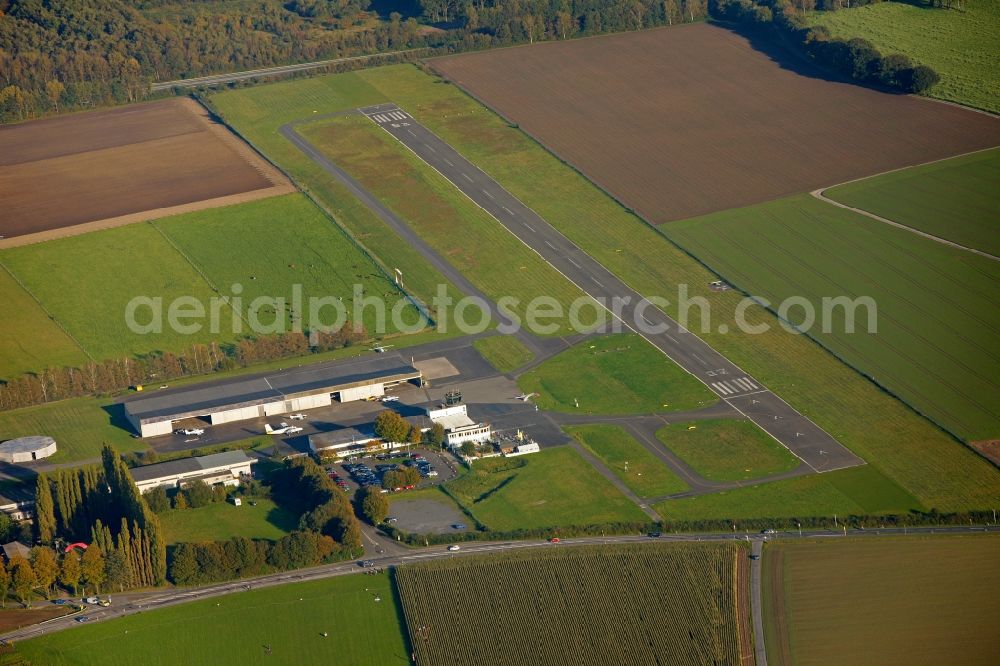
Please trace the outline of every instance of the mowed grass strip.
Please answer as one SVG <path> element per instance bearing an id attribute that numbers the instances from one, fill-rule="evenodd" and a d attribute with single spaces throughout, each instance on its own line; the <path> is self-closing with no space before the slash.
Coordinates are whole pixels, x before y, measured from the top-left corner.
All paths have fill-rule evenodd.
<path id="1" fill-rule="evenodd" d="M 524 365 L 534 359 L 534 354 L 522 342 L 512 335 L 498 335 L 485 338 L 481 338 L 474 341 L 473 346 L 494 368 L 503 373 L 508 373 Z"/>
<path id="2" fill-rule="evenodd" d="M 973 664 L 995 663 L 995 623 L 1000 614 L 1000 569 L 995 565 L 1000 553 L 1000 536 L 950 536 L 929 537 L 857 538 L 815 541 L 769 543 L 764 550 L 764 610 L 768 661 L 779 664 L 884 663 L 930 664 L 954 663 Z"/>
<path id="3" fill-rule="evenodd" d="M 994 332 L 1000 327 L 1000 313 L 989 297 L 1000 280 L 1000 263 L 937 243 L 804 195 L 666 225 L 666 232 L 743 291 L 766 299 L 775 306 L 792 297 L 809 299 L 813 314 L 811 320 L 800 305 L 783 312 L 793 324 L 802 326 L 813 337 L 921 411 L 961 437 L 973 440 L 994 437 L 1000 430 L 1000 419 L 995 408 L 1000 398 L 996 377 L 1000 374 L 1000 354 L 996 348 Z M 822 299 L 840 297 L 868 300 L 875 313 L 858 306 L 854 322 L 842 306 L 825 311 Z"/>
<path id="4" fill-rule="evenodd" d="M 676 423 L 665 426 L 657 431 L 657 438 L 668 448 L 706 479 L 714 481 L 735 481 L 759 478 L 793 470 L 802 462 L 788 450 L 752 422 L 739 420 L 711 420 L 691 423 Z"/>
<path id="5" fill-rule="evenodd" d="M 553 664 L 740 663 L 740 638 L 747 630 L 746 618 L 739 612 L 747 592 L 736 575 L 738 563 L 747 557 L 745 548 L 735 543 L 651 543 L 622 545 L 571 547 L 565 545 L 407 565 L 395 570 L 418 665 L 451 664 L 455 666 Z"/>
<path id="6" fill-rule="evenodd" d="M 564 428 L 566 431 L 606 464 L 634 493 L 643 498 L 661 496 L 688 490 L 688 485 L 668 468 L 665 463 L 652 454 L 621 427 L 610 425 L 587 425 Z"/>
<path id="7" fill-rule="evenodd" d="M 244 498 L 241 506 L 237 507 L 230 502 L 215 502 L 199 508 L 173 509 L 158 515 L 167 543 L 218 541 L 238 536 L 247 538 L 277 540 L 298 526 L 297 516 L 275 504 L 272 500 L 262 498 L 250 500 Z M 251 506 L 250 501 L 257 503 Z"/>
<path id="8" fill-rule="evenodd" d="M 696 496 L 667 500 L 652 507 L 668 521 L 733 520 L 764 518 L 791 518 L 886 514 L 891 513 L 908 513 L 911 509 L 926 510 L 917 500 L 873 467 L 866 466 L 820 474 L 813 474 L 768 482 Z"/>
<path id="9" fill-rule="evenodd" d="M 45 461 L 52 463 L 74 462 L 99 459 L 103 443 L 110 443 L 121 453 L 146 450 L 147 446 L 142 440 L 133 438 L 120 405 L 115 405 L 111 399 L 82 397 L 8 411 L 0 411 L 0 440 L 32 435 L 49 435 L 57 441 L 57 452 Z"/>
<path id="10" fill-rule="evenodd" d="M 0 265 L 0 299 L 8 313 L 0 327 L 0 380 L 8 380 L 29 372 L 39 372 L 50 367 L 77 366 L 86 363 L 88 359 L 81 347 L 47 315 L 37 301 L 17 283 L 10 273 Z"/>
<path id="11" fill-rule="evenodd" d="M 826 197 L 847 205 L 867 211 L 916 229 L 1000 257 L 1000 196 L 997 192 L 997 185 L 1000 181 L 1000 150 L 990 150 L 857 181 L 828 189 L 823 193 Z"/>
<path id="12" fill-rule="evenodd" d="M 515 458 L 490 458 L 474 462 L 470 472 L 446 484 L 450 493 L 483 524 L 492 530 L 501 531 L 624 522 L 643 522 L 647 520 L 644 513 L 570 447 L 546 448 L 538 453 Z"/>
<path id="13" fill-rule="evenodd" d="M 401 144 L 365 117 L 349 116 L 301 126 L 298 131 L 333 161 L 348 172 L 416 231 L 433 248 L 495 302 L 505 297 L 515 299 L 509 309 L 524 320 L 529 302 L 540 297 L 556 301 L 562 308 L 563 316 L 549 321 L 559 323 L 554 333 L 571 331 L 564 316 L 574 299 L 585 298 L 584 294 L 504 228 L 501 224 L 464 195 L 458 188 L 416 157 Z"/>
<path id="14" fill-rule="evenodd" d="M 445 285 L 448 294 L 456 298 L 461 295 L 420 253 L 402 239 L 352 194 L 277 132 L 284 124 L 312 117 L 316 114 L 335 112 L 388 101 L 387 97 L 363 80 L 355 73 L 344 73 L 222 92 L 211 97 L 211 105 L 244 137 L 292 176 L 294 180 L 316 197 L 344 229 L 389 267 L 407 267 L 405 281 L 407 289 L 429 304 L 440 284 Z"/>
<path id="15" fill-rule="evenodd" d="M 717 399 L 704 385 L 635 333 L 599 337 L 587 340 L 545 361 L 520 377 L 517 382 L 522 390 L 540 394 L 534 399 L 541 409 L 584 414 L 625 414 L 682 411 L 704 407 L 715 403 Z"/>
<path id="16" fill-rule="evenodd" d="M 926 506 L 954 510 L 992 506 L 1000 502 L 1000 475 L 993 466 L 805 338 L 782 330 L 774 316 L 754 306 L 745 312 L 745 321 L 752 325 L 765 324 L 770 328 L 760 335 L 743 335 L 733 313 L 743 297 L 734 291 L 715 293 L 707 285 L 718 278 L 655 229 L 651 228 L 539 145 L 457 88 L 410 66 L 392 66 L 358 72 L 370 84 L 392 94 L 394 100 L 641 294 L 667 296 L 672 303 L 665 311 L 677 318 L 676 287 L 686 285 L 688 297 L 702 297 L 710 303 L 715 329 L 697 334 L 873 465 Z M 739 511 L 738 498 L 731 495 L 733 511 Z M 720 323 L 728 326 L 728 334 L 717 333 Z"/>
<path id="17" fill-rule="evenodd" d="M 297 325 L 308 331 L 312 323 L 330 325 L 337 323 L 337 308 L 343 307 L 347 322 L 362 322 L 371 334 L 393 333 L 392 317 L 386 316 L 384 330 L 378 330 L 375 307 L 361 307 L 361 301 L 354 298 L 355 285 L 364 298 L 383 300 L 387 314 L 404 295 L 382 271 L 367 257 L 311 202 L 302 195 L 294 194 L 240 205 L 204 211 L 163 219 L 153 223 L 226 295 L 239 294 L 244 315 L 256 298 L 281 299 L 286 305 L 283 312 L 261 312 L 260 320 L 269 326 L 273 321 L 288 331 Z M 404 323 L 416 322 L 418 313 L 408 304 L 402 313 Z M 310 309 L 310 298 L 325 299 L 331 304 Z"/>
<path id="18" fill-rule="evenodd" d="M 212 335 L 206 321 L 199 332 L 188 334 L 178 332 L 168 325 L 167 311 L 172 301 L 181 297 L 193 297 L 209 308 L 210 299 L 216 295 L 202 275 L 150 224 L 135 224 L 1 251 L 0 259 L 8 268 L 93 357 L 100 359 L 128 356 L 161 350 L 178 351 L 197 343 L 220 342 L 234 339 L 234 334 Z M 135 332 L 126 324 L 126 310 L 130 301 L 137 298 L 162 300 L 162 327 L 149 333 Z M 136 320 L 144 325 L 154 321 L 150 306 L 136 309 Z M 232 312 L 224 304 L 220 309 L 223 321 L 229 321 Z M 224 252 L 225 245 L 221 244 L 216 251 Z"/>
<path id="19" fill-rule="evenodd" d="M 933 7 L 929 4 L 913 4 L 893 2 L 876 3 L 843 11 L 816 12 L 809 15 L 813 24 L 825 26 L 833 35 L 848 39 L 859 37 L 870 41 L 884 53 L 902 53 L 915 61 L 933 67 L 942 79 L 926 93 L 930 96 L 1000 113 L 1000 74 L 996 66 L 997 53 L 996 36 L 1000 28 L 1000 4 L 995 0 L 979 2 L 964 3 L 961 7 Z"/>
<path id="20" fill-rule="evenodd" d="M 185 604 L 78 627 L 17 644 L 17 654 L 32 663 L 56 666 L 98 662 L 114 666 L 230 663 L 309 664 L 345 663 L 354 664 L 410 664 L 402 614 L 388 575 L 371 576 L 341 576 L 323 580 L 259 589 Z"/>

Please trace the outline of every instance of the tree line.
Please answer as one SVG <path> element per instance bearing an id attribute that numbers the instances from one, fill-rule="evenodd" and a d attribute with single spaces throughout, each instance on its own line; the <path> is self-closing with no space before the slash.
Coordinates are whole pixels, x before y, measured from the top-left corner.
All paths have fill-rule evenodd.
<path id="1" fill-rule="evenodd" d="M 28 557 L 13 556 L 7 564 L 0 558 L 0 606 L 5 607 L 10 594 L 14 594 L 23 605 L 29 605 L 35 593 L 39 592 L 48 600 L 58 584 L 74 595 L 79 594 L 81 587 L 97 595 L 109 580 L 114 584 L 121 579 L 117 565 L 110 566 L 99 546 L 91 546 L 80 555 L 75 549 L 61 554 L 51 547 L 41 545 L 30 549 Z"/>
<path id="2" fill-rule="evenodd" d="M 861 82 L 876 84 L 907 93 L 922 93 L 939 81 L 939 75 L 929 66 L 914 63 L 905 55 L 896 53 L 883 55 L 870 41 L 860 38 L 843 39 L 831 36 L 826 26 L 809 26 L 804 13 L 816 8 L 816 0 L 713 0 L 711 11 L 714 17 L 762 29 L 778 30 L 791 42 L 796 45 L 821 66 L 834 71 L 845 77 Z M 822 9 L 834 9 L 840 6 L 837 0 L 819 0 Z M 855 1 L 855 5 L 868 4 L 867 0 Z"/>
<path id="3" fill-rule="evenodd" d="M 501 0 L 423 0 L 414 4 L 416 15 L 404 18 L 398 11 L 382 18 L 370 10 L 370 2 L 354 0 L 293 0 L 287 4 L 270 0 L 248 4 L 211 0 L 195 3 L 170 3 L 167 12 L 161 0 L 77 0 L 68 3 L 49 0 L 0 0 L 0 122 L 13 122 L 45 114 L 138 101 L 150 95 L 149 83 L 223 72 L 413 48 L 427 48 L 449 52 L 653 27 L 705 18 L 707 0 L 563 0 L 523 0 L 508 2 Z"/>
<path id="4" fill-rule="evenodd" d="M 176 585 L 192 585 L 228 580 L 355 557 L 363 552 L 360 525 L 348 496 L 337 487 L 320 466 L 307 456 L 286 461 L 284 466 L 274 471 L 270 481 L 270 492 L 275 501 L 299 516 L 298 529 L 276 541 L 255 540 L 238 537 L 223 541 L 178 544 L 171 552 L 170 578 Z M 196 501 L 189 491 L 183 491 L 192 507 Z"/>
<path id="5" fill-rule="evenodd" d="M 36 480 L 35 501 L 35 538 L 40 545 L 80 542 L 89 543 L 88 553 L 93 552 L 100 556 L 106 581 L 119 590 L 135 587 L 162 585 L 166 578 L 166 551 L 159 521 L 133 482 L 127 466 L 115 450 L 107 444 L 102 451 L 102 464 L 75 469 L 61 469 L 50 475 L 40 473 Z"/>
<path id="6" fill-rule="evenodd" d="M 369 339 L 363 326 L 348 324 L 337 331 L 316 333 L 311 337 L 307 333 L 295 332 L 241 339 L 234 343 L 195 344 L 180 353 L 160 351 L 133 358 L 126 357 L 89 363 L 82 367 L 51 368 L 39 373 L 29 373 L 0 384 L 0 410 L 8 410 L 75 397 L 106 394 L 148 383 L 159 383 L 174 378 L 221 372 L 269 361 L 320 353 L 357 344 Z"/>

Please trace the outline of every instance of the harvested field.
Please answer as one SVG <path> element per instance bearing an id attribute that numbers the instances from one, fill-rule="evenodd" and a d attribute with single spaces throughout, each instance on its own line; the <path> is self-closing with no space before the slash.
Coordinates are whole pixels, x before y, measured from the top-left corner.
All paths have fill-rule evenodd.
<path id="1" fill-rule="evenodd" d="M 833 82 L 784 53 L 760 51 L 743 36 L 715 25 L 693 24 L 641 32 L 488 51 L 432 60 L 432 67 L 525 130 L 647 219 L 657 223 L 748 205 L 894 169 L 1000 144 L 1000 121 L 983 114 L 919 98 L 883 93 L 850 84 Z"/>
<path id="2" fill-rule="evenodd" d="M 105 111 L 65 116 L 0 128 L 0 199 L 5 203 L 5 218 L 0 229 L 1 246 L 10 246 L 158 217 L 173 213 L 233 203 L 292 191 L 294 186 L 222 125 L 212 122 L 203 108 L 190 99 L 174 99 Z M 71 230 L 76 224 L 88 226 Z"/>

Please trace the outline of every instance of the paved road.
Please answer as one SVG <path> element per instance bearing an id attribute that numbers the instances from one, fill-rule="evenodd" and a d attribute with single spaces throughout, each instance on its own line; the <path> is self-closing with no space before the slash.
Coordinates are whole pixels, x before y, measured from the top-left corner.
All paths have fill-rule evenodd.
<path id="1" fill-rule="evenodd" d="M 755 659 L 756 666 L 766 666 L 767 662 L 764 638 L 762 600 L 762 574 L 761 570 L 762 564 L 761 556 L 763 548 L 763 540 L 758 539 L 752 542 L 752 554 L 756 559 L 751 560 L 750 582 L 751 604 L 751 613 L 753 624 Z"/>
<path id="2" fill-rule="evenodd" d="M 279 76 L 297 72 L 319 69 L 333 65 L 376 58 L 391 58 L 395 56 L 409 54 L 415 55 L 430 50 L 426 48 L 412 49 L 310 62 L 278 66 L 228 73 L 211 75 L 194 78 L 152 83 L 150 91 L 155 92 L 176 88 L 189 88 L 204 85 L 217 85 L 246 79 Z"/>
<path id="3" fill-rule="evenodd" d="M 248 588 L 258 589 L 291 583 L 362 573 L 356 562 L 345 562 L 196 588 L 155 590 L 148 593 L 134 593 L 122 596 L 131 602 L 126 605 L 84 612 L 94 623 L 196 600 L 238 594 Z M 649 542 L 654 541 L 645 535 L 569 538 L 558 545 L 539 540 L 471 543 L 463 545 L 460 552 L 449 552 L 443 545 L 419 550 L 407 549 L 380 536 L 388 549 L 385 554 L 370 554 L 366 557 L 374 562 L 376 569 L 427 560 L 466 556 L 491 552 L 529 548 L 551 548 L 566 545 L 594 545 Z M 907 534 L 982 534 L 988 532 L 1000 532 L 1000 526 L 984 527 L 934 527 L 901 529 L 853 530 L 849 532 L 852 537 L 866 538 L 900 536 Z M 1 634 L 0 638 L 17 642 L 77 626 L 74 615 Z M 723 541 L 735 539 L 733 533 L 707 533 L 703 534 L 665 534 L 657 541 Z M 801 537 L 819 537 L 844 538 L 843 533 L 824 530 L 802 531 Z M 795 539 L 800 535 L 797 531 L 773 535 L 772 539 Z M 736 535 L 737 539 L 761 540 L 761 535 Z"/>
<path id="4" fill-rule="evenodd" d="M 487 175 L 395 104 L 383 104 L 358 110 L 403 144 L 422 160 L 440 173 L 518 238 L 587 294 L 603 303 L 624 302 L 619 317 L 627 327 L 635 330 L 679 365 L 701 381 L 721 399 L 756 423 L 815 471 L 824 472 L 860 465 L 865 463 L 822 429 L 700 339 L 682 327 L 629 287 Z M 291 139 L 316 160 L 315 150 L 295 134 L 299 140 Z"/>

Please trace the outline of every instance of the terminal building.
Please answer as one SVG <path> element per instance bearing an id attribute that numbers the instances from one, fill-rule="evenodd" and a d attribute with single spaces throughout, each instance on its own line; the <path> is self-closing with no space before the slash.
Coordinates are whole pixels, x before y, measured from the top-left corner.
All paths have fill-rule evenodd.
<path id="1" fill-rule="evenodd" d="M 445 430 L 446 442 L 449 447 L 455 448 L 468 441 L 479 443 L 489 441 L 493 435 L 490 423 L 482 423 L 473 421 L 468 415 L 466 404 L 457 404 L 436 409 L 428 410 L 428 416 L 432 422 L 443 426 Z"/>
<path id="2" fill-rule="evenodd" d="M 258 460 L 249 456 L 242 449 L 197 457 L 186 458 L 133 468 L 129 472 L 141 493 L 156 487 L 178 488 L 195 480 L 200 480 L 211 486 L 218 484 L 226 486 L 238 486 L 242 478 L 252 476 L 251 466 Z"/>
<path id="3" fill-rule="evenodd" d="M 345 458 L 358 455 L 362 455 L 376 449 L 380 451 L 389 451 L 410 446 L 405 442 L 384 442 L 375 433 L 374 424 L 370 423 L 309 435 L 309 445 L 312 452 L 334 455 L 339 458 Z M 404 417 L 411 427 L 416 427 L 423 431 L 427 430 L 426 417 Z"/>
<path id="4" fill-rule="evenodd" d="M 383 358 L 368 358 L 350 363 L 320 364 L 271 373 L 211 382 L 133 397 L 123 404 L 127 418 L 141 437 L 171 434 L 177 421 L 195 418 L 212 425 L 286 414 L 291 412 L 331 405 L 333 401 L 347 402 L 382 396 L 387 388 L 408 382 L 421 383 L 422 376 L 419 370 L 393 357 Z"/>

